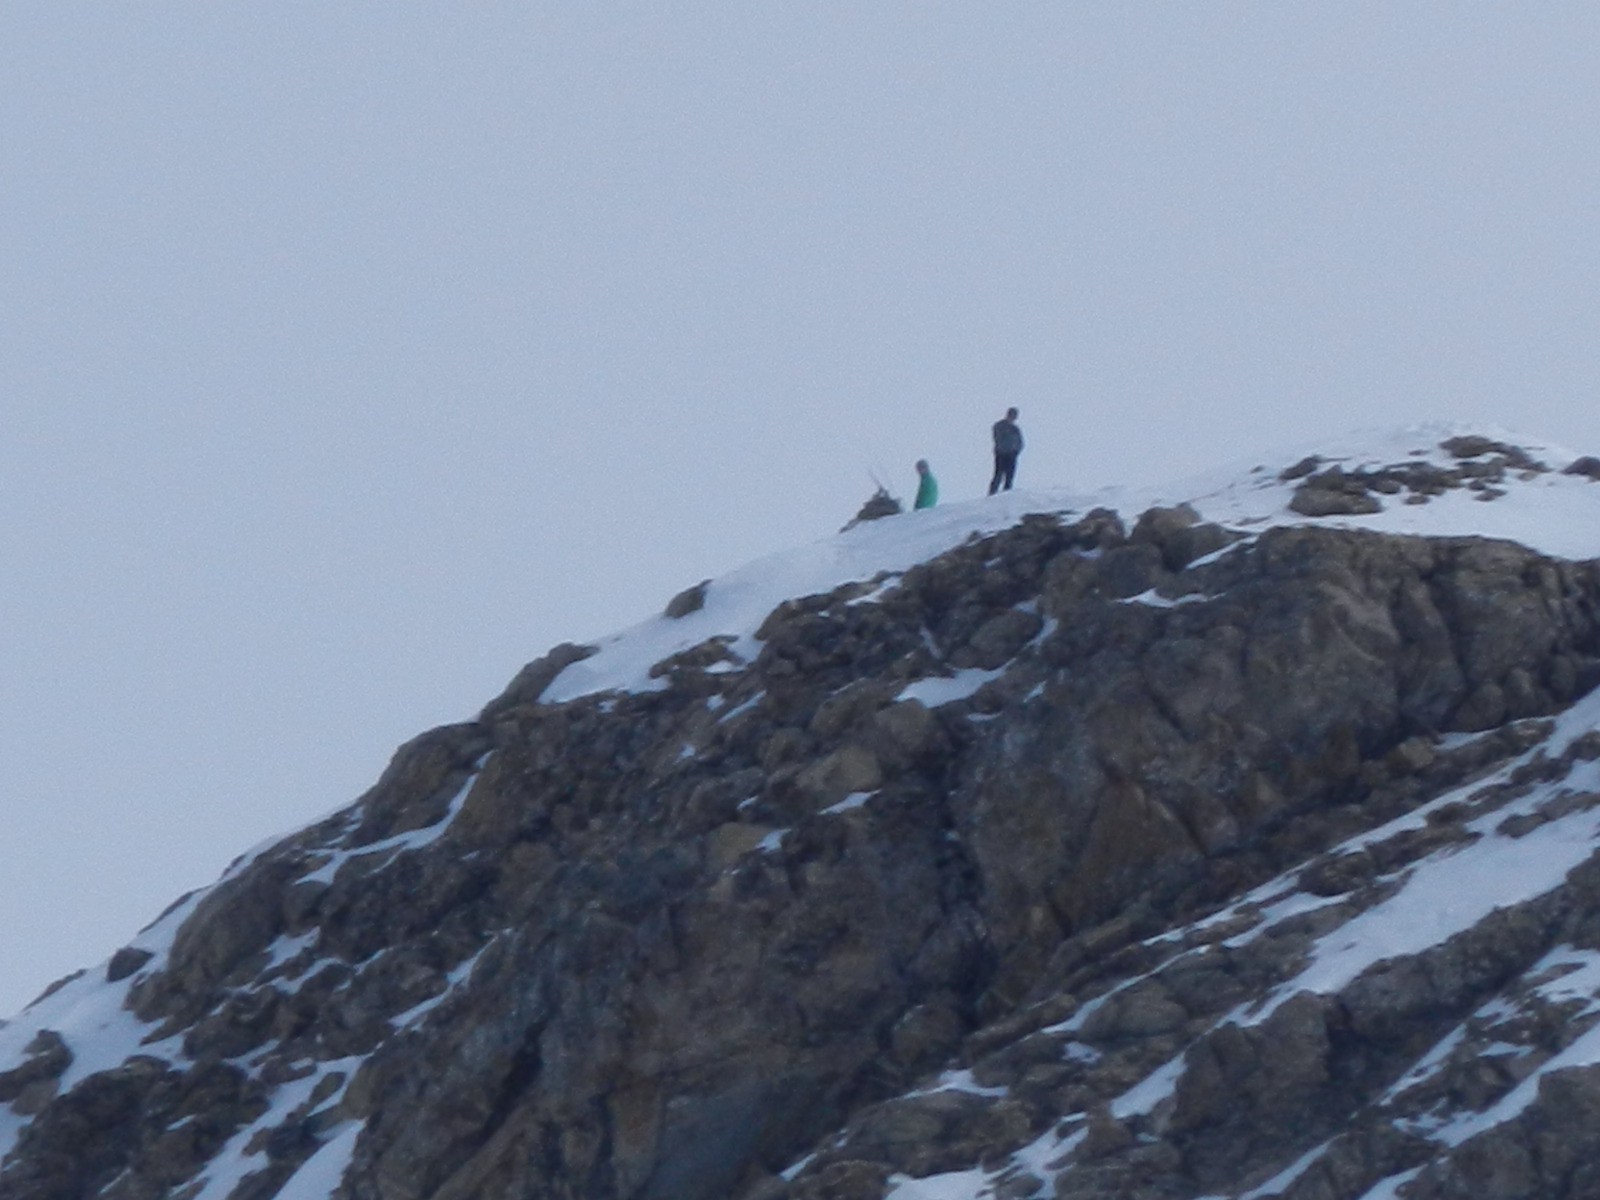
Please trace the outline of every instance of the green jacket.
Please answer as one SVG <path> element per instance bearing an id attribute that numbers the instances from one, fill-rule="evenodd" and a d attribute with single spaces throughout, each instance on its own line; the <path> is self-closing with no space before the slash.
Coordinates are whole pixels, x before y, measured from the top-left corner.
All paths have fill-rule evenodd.
<path id="1" fill-rule="evenodd" d="M 938 484 L 931 470 L 921 473 L 920 483 L 913 506 L 915 510 L 930 508 L 936 505 L 938 498 Z"/>

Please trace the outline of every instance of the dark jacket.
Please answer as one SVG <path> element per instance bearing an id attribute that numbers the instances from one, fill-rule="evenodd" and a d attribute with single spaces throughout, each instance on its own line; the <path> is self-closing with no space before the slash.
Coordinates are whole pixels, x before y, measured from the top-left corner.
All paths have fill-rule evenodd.
<path id="1" fill-rule="evenodd" d="M 1012 455 L 1020 454 L 1024 446 L 1023 436 L 1016 422 L 1007 418 L 1003 418 L 993 424 L 994 449 L 997 454 Z"/>

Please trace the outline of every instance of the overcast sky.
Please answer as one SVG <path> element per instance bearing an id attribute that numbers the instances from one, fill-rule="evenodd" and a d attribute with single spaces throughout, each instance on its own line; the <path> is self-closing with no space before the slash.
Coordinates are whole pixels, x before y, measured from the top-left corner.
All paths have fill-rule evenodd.
<path id="1" fill-rule="evenodd" d="M 210 881 L 235 854 L 356 797 L 399 742 L 434 724 L 469 717 L 538 652 L 632 624 L 690 582 L 836 529 L 870 492 L 869 471 L 910 494 L 916 457 L 930 459 L 949 501 L 979 495 L 987 478 L 987 425 L 1016 404 L 1029 440 L 1018 483 L 1070 487 L 1153 480 L 1355 426 L 1482 418 L 1600 450 L 1596 319 L 1600 272 L 1600 5 L 1407 2 L 689 3 L 7 3 L 0 10 L 0 1011 L 13 1012 L 55 976 L 102 959 L 181 891 Z"/>

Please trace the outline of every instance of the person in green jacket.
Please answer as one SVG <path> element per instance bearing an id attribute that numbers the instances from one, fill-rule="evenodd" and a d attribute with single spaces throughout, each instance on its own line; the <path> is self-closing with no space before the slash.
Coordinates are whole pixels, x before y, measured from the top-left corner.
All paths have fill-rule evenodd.
<path id="1" fill-rule="evenodd" d="M 926 460 L 917 460 L 916 467 L 919 477 L 919 484 L 913 507 L 915 511 L 935 507 L 938 497 L 938 484 Z"/>

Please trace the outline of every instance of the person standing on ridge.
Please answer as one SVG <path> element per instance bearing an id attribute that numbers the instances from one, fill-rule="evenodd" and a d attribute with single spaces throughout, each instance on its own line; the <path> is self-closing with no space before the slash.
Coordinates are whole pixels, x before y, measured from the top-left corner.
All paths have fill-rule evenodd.
<path id="1" fill-rule="evenodd" d="M 1016 422 L 1019 413 L 1017 408 L 1012 407 L 1007 410 L 1005 417 L 995 423 L 992 428 L 993 436 L 995 468 L 987 493 L 992 496 L 1003 486 L 1005 490 L 1012 490 L 1018 457 L 1024 446 L 1023 436 Z"/>
<path id="2" fill-rule="evenodd" d="M 926 460 L 918 460 L 915 465 L 919 476 L 919 484 L 913 506 L 914 510 L 931 508 L 936 505 L 938 497 L 938 484 Z"/>

